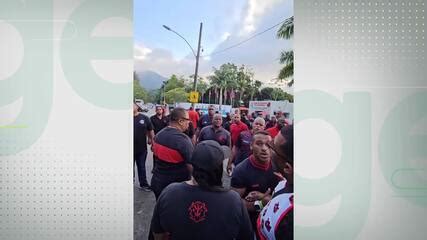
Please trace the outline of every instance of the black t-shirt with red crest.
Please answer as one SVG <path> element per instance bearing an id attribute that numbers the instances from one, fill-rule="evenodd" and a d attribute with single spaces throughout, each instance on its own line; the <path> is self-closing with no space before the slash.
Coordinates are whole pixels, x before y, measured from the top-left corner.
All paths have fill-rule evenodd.
<path id="1" fill-rule="evenodd" d="M 246 208 L 243 204 L 239 195 L 235 192 L 230 190 L 226 191 L 216 192 L 205 190 L 197 186 L 193 186 L 183 182 L 181 183 L 173 183 L 163 190 L 156 204 L 153 215 L 151 226 L 154 233 L 170 233 L 169 239 L 184 239 L 188 240 L 195 239 L 214 240 L 249 239 L 253 239 L 253 232 Z"/>

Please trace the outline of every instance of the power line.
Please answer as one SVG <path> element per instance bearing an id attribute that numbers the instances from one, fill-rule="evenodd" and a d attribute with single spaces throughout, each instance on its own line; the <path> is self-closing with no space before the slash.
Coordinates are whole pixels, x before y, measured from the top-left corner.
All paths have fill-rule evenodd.
<path id="1" fill-rule="evenodd" d="M 209 54 L 207 55 L 203 55 L 202 57 L 210 56 L 214 55 L 227 51 L 231 49 L 239 46 L 246 42 L 247 42 L 256 37 L 267 32 L 283 23 L 287 21 L 289 19 L 286 19 L 266 29 L 261 32 L 257 33 L 250 37 L 240 42 L 223 49 Z"/>

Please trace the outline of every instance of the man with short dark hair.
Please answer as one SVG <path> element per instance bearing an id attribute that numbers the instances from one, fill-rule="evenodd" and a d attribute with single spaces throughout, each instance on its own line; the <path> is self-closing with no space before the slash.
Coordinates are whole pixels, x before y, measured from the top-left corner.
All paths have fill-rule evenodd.
<path id="1" fill-rule="evenodd" d="M 231 188 L 237 192 L 238 192 L 245 204 L 249 213 L 253 226 L 256 227 L 256 222 L 262 203 L 258 200 L 265 198 L 270 199 L 271 190 L 275 188 L 279 181 L 278 177 L 274 174 L 271 162 L 271 150 L 268 145 L 272 139 L 268 132 L 264 131 L 259 131 L 254 133 L 251 145 L 252 154 L 235 168 L 232 174 L 231 183 Z"/>
<path id="2" fill-rule="evenodd" d="M 278 119 L 276 125 L 272 127 L 267 129 L 267 133 L 268 131 L 272 137 L 273 138 L 275 138 L 278 133 L 280 132 L 281 128 L 285 126 L 286 122 L 284 117 L 282 117 Z"/>
<path id="3" fill-rule="evenodd" d="M 277 119 L 275 115 L 272 115 L 269 120 L 265 122 L 267 122 L 266 126 L 266 130 L 267 129 L 271 128 L 275 126 L 277 122 Z"/>
<path id="4" fill-rule="evenodd" d="M 198 113 L 199 117 L 199 119 L 202 115 L 202 113 L 201 109 L 198 108 L 194 110 Z"/>
<path id="5" fill-rule="evenodd" d="M 234 114 L 234 121 L 232 125 L 231 123 L 230 130 L 232 142 L 232 146 L 234 146 L 236 143 L 241 132 L 249 130 L 248 126 L 242 122 L 241 121 L 241 117 L 239 113 L 235 113 L 237 114 Z"/>
<path id="6" fill-rule="evenodd" d="M 157 199 L 164 188 L 172 182 L 179 182 L 188 180 L 190 177 L 191 166 L 190 161 L 193 149 L 193 145 L 189 137 L 182 132 L 187 131 L 190 122 L 187 111 L 182 108 L 174 108 L 169 116 L 170 119 L 169 126 L 160 131 L 155 137 L 153 143 L 153 155 L 156 162 L 154 166 L 153 175 L 151 181 L 151 187 Z"/>
<path id="7" fill-rule="evenodd" d="M 196 134 L 195 136 L 196 129 L 194 127 L 192 122 L 190 120 L 187 130 L 183 132 L 185 134 L 190 138 L 194 146 L 196 143 Z"/>
<path id="8" fill-rule="evenodd" d="M 150 117 L 150 119 L 153 125 L 154 129 L 154 133 L 156 134 L 159 132 L 168 125 L 168 120 L 164 113 L 164 110 L 162 106 L 161 105 L 157 105 L 155 109 L 156 109 L 156 114 Z"/>
<path id="9" fill-rule="evenodd" d="M 245 113 L 242 113 L 241 116 L 241 121 L 245 124 L 246 124 L 249 129 L 253 126 L 252 125 Z"/>
<path id="10" fill-rule="evenodd" d="M 197 127 L 199 131 L 205 127 L 211 125 L 212 123 L 213 117 L 215 113 L 215 109 L 214 105 L 209 105 L 208 110 L 208 114 L 203 115 L 199 120 Z"/>
<path id="11" fill-rule="evenodd" d="M 265 127 L 265 121 L 263 118 L 259 117 L 254 120 L 252 129 L 250 130 L 244 131 L 240 133 L 238 137 L 235 145 L 233 145 L 232 149 L 232 153 L 227 165 L 227 171 L 230 175 L 232 168 L 232 163 L 236 166 L 245 159 L 250 156 L 251 152 L 251 145 L 252 139 L 254 134 L 259 131 L 263 131 Z"/>
<path id="12" fill-rule="evenodd" d="M 227 117 L 223 118 L 223 125 L 224 129 L 225 129 L 231 133 L 230 130 L 230 128 L 234 121 L 234 114 L 229 112 L 225 114 L 227 115 L 225 116 Z"/>
<path id="13" fill-rule="evenodd" d="M 189 109 L 188 114 L 194 128 L 195 129 L 197 129 L 198 125 L 199 118 L 199 114 L 195 111 L 193 107 L 191 106 Z"/>
<path id="14" fill-rule="evenodd" d="M 150 191 L 150 187 L 147 181 L 146 176 L 146 168 L 145 163 L 146 165 L 147 151 L 147 137 L 150 145 L 154 136 L 153 128 L 149 118 L 145 115 L 139 112 L 139 107 L 135 102 L 133 108 L 134 116 L 134 166 L 136 163 L 138 174 L 139 186 L 142 190 L 146 191 Z"/>
<path id="15" fill-rule="evenodd" d="M 267 204 L 265 200 L 261 200 L 264 207 L 259 215 L 257 222 L 258 236 L 263 240 L 293 240 L 293 210 L 294 206 L 293 195 L 293 172 L 293 152 L 294 146 L 293 141 L 293 125 L 289 125 L 282 128 L 280 132 L 269 146 L 272 150 L 272 154 L 273 170 L 283 179 L 276 187 L 271 200 Z"/>
<path id="16" fill-rule="evenodd" d="M 191 161 L 194 167 L 191 180 L 184 182 L 171 184 L 165 188 L 158 199 L 154 211 L 151 224 L 151 229 L 156 240 L 168 239 L 233 240 L 231 239 L 243 240 L 252 239 L 253 235 L 247 211 L 240 198 L 236 192 L 224 189 L 222 185 L 222 177 L 223 171 L 222 164 L 223 160 L 227 157 L 220 145 L 216 142 L 211 140 L 206 140 L 198 144 L 195 148 Z"/>
<path id="17" fill-rule="evenodd" d="M 206 140 L 213 140 L 217 142 L 221 145 L 225 145 L 231 149 L 231 140 L 230 133 L 222 127 L 222 116 L 219 114 L 215 114 L 213 118 L 213 121 L 211 126 L 206 127 L 201 130 L 198 138 L 198 142 L 200 142 Z"/>

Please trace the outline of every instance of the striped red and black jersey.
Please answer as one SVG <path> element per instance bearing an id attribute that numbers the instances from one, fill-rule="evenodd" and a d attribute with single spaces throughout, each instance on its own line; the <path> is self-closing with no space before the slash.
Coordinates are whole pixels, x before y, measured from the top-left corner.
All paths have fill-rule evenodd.
<path id="1" fill-rule="evenodd" d="M 156 162 L 153 174 L 154 173 L 173 173 L 170 171 L 184 172 L 187 170 L 186 165 L 190 163 L 191 158 L 193 150 L 193 145 L 189 137 L 183 133 L 176 129 L 171 127 L 167 127 L 163 129 L 155 136 L 153 144 L 153 154 L 155 158 Z"/>

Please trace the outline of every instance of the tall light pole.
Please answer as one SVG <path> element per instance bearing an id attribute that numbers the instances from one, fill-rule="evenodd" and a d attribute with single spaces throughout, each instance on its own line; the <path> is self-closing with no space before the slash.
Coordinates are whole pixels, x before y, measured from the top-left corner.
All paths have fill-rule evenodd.
<path id="1" fill-rule="evenodd" d="M 196 59 L 196 63 L 195 70 L 193 86 L 193 91 L 196 91 L 197 89 L 197 85 L 198 71 L 200 52 L 201 44 L 202 28 L 203 24 L 201 23 L 200 22 L 199 36 L 198 43 L 197 54 L 187 40 L 181 35 L 180 34 L 164 24 L 163 26 L 165 29 L 174 33 L 184 40 L 190 48 L 191 49 L 193 54 Z"/>
<path id="2" fill-rule="evenodd" d="M 198 71 L 199 61 L 200 53 L 201 43 L 202 27 L 203 26 L 201 22 L 200 25 L 199 33 L 198 46 L 196 59 L 196 63 L 194 79 L 193 87 L 193 91 L 197 91 L 197 83 Z"/>

